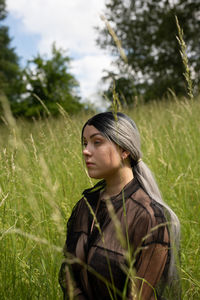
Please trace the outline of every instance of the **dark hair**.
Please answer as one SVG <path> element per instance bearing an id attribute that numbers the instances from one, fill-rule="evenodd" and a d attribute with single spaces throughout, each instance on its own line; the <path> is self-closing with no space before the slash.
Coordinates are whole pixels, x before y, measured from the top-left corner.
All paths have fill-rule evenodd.
<path id="1" fill-rule="evenodd" d="M 83 132 L 86 125 L 93 125 L 97 129 L 108 139 L 112 141 L 118 145 L 125 150 L 130 151 L 130 157 L 131 165 L 134 166 L 142 155 L 140 148 L 140 137 L 139 132 L 136 125 L 133 120 L 126 115 L 120 112 L 114 114 L 111 112 L 107 112 L 103 113 L 100 113 L 94 116 L 87 121 L 84 125 L 82 131 L 82 144 L 83 142 Z M 135 148 L 135 144 L 137 145 Z M 133 142 L 134 139 L 134 144 Z M 130 150 L 131 147 L 131 152 Z"/>

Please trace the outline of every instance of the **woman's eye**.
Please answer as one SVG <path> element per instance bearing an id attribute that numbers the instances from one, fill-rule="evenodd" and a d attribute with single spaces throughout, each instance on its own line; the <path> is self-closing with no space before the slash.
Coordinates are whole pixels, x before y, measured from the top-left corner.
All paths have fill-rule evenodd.
<path id="1" fill-rule="evenodd" d="M 95 146 L 96 145 L 98 145 L 102 142 L 98 140 L 94 141 Z"/>
<path id="2" fill-rule="evenodd" d="M 84 149 L 86 146 L 87 148 L 87 143 L 85 141 L 83 144 Z"/>

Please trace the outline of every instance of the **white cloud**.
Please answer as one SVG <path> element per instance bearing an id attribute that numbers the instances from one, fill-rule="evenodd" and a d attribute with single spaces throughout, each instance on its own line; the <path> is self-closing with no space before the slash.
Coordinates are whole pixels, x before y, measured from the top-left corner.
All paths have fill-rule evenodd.
<path id="1" fill-rule="evenodd" d="M 110 63 L 110 58 L 106 56 L 100 54 L 98 55 L 88 56 L 84 56 L 84 57 L 74 61 L 72 65 L 72 70 L 76 77 L 81 79 L 82 83 L 81 90 L 81 94 L 85 97 L 94 93 L 94 89 L 97 92 L 100 87 L 101 82 L 100 81 L 101 76 L 102 77 L 103 73 L 103 69 L 109 69 L 111 68 Z"/>
<path id="2" fill-rule="evenodd" d="M 101 26 L 102 22 L 100 18 L 105 4 L 104 5 L 105 0 L 27 0 L 7 0 L 7 8 L 14 18 L 18 18 L 23 25 L 23 30 L 27 33 L 40 35 L 40 40 L 34 52 L 46 53 L 50 53 L 52 43 L 55 41 L 57 46 L 61 47 L 69 51 L 69 56 L 73 57 L 74 59 L 72 63 L 73 71 L 80 83 L 82 96 L 88 98 L 97 91 L 97 85 L 102 75 L 102 70 L 109 67 L 111 59 L 108 55 L 104 55 L 102 51 L 96 46 L 96 42 L 97 34 L 94 29 L 94 26 Z"/>

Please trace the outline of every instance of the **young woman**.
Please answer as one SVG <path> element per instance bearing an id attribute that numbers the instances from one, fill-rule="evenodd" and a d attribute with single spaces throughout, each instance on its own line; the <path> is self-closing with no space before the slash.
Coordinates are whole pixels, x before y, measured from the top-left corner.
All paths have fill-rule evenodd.
<path id="1" fill-rule="evenodd" d="M 96 115 L 87 121 L 82 130 L 83 155 L 90 178 L 101 179 L 94 187 L 84 191 L 82 199 L 75 206 L 67 226 L 67 237 L 64 252 L 66 258 L 61 267 L 59 280 L 64 293 L 64 299 L 80 299 L 84 300 L 131 299 L 151 300 L 156 299 L 180 299 L 180 290 L 175 257 L 179 248 L 179 220 L 173 211 L 163 202 L 158 188 L 151 172 L 143 161 L 140 146 L 140 137 L 135 123 L 127 115 L 120 113 L 105 112 Z"/>

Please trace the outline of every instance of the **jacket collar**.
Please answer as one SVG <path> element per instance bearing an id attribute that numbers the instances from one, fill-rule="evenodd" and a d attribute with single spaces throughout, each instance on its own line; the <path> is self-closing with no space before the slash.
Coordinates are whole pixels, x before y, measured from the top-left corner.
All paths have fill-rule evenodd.
<path id="1" fill-rule="evenodd" d="M 136 178 L 134 178 L 126 185 L 125 186 L 120 193 L 112 197 L 111 198 L 112 203 L 113 201 L 116 202 L 116 201 L 129 198 L 132 194 L 138 190 L 140 186 Z M 102 180 L 98 182 L 94 187 L 84 190 L 83 194 L 88 200 L 92 198 L 96 198 L 94 197 L 100 194 L 98 193 L 103 189 L 104 189 L 106 184 L 105 181 L 106 180 Z"/>
<path id="2" fill-rule="evenodd" d="M 82 194 L 87 198 L 93 197 L 97 194 L 99 194 L 99 193 L 103 188 L 104 190 L 105 184 L 106 186 L 105 180 L 102 180 L 100 181 L 95 185 L 91 188 L 84 190 Z"/>

